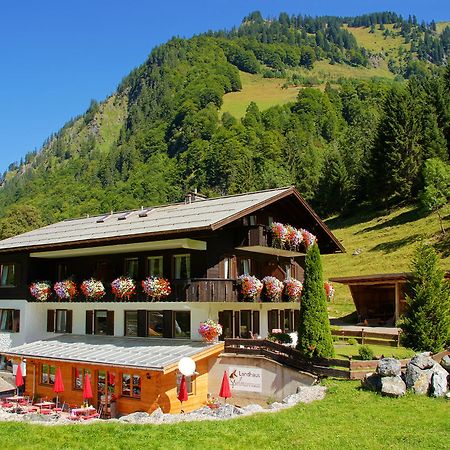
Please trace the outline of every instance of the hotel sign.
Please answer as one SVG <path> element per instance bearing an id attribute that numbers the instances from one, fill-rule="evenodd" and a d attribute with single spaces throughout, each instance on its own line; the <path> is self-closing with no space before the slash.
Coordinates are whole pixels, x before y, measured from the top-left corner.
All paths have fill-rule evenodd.
<path id="1" fill-rule="evenodd" d="M 258 392 L 262 392 L 262 368 L 235 366 L 229 366 L 228 371 L 230 381 L 231 389 L 237 391 Z"/>

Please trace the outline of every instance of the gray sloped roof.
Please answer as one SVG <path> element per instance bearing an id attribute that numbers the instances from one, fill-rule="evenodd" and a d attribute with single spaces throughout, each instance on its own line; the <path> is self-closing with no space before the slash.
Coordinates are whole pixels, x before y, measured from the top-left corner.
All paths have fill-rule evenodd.
<path id="1" fill-rule="evenodd" d="M 32 342 L 7 350 L 6 355 L 53 360 L 106 365 L 162 371 L 167 367 L 177 363 L 184 356 L 192 357 L 212 347 L 202 342 L 186 340 L 151 338 L 140 338 L 86 335 L 62 335 L 49 339 Z"/>
<path id="2" fill-rule="evenodd" d="M 200 200 L 188 204 L 182 203 L 154 207 L 147 210 L 144 218 L 140 216 L 141 210 L 130 211 L 71 220 L 66 220 L 0 241 L 0 251 L 33 247 L 40 247 L 72 243 L 146 235 L 196 230 L 208 228 L 248 209 L 287 193 L 293 191 L 293 187 L 289 187 L 236 195 Z M 104 222 L 98 221 L 104 216 Z"/>

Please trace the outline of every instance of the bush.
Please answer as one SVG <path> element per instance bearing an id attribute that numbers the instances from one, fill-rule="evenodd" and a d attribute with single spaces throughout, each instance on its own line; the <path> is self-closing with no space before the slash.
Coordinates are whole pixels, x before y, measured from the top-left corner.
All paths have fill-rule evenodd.
<path id="1" fill-rule="evenodd" d="M 292 337 L 287 333 L 269 333 L 267 340 L 268 338 L 268 340 L 282 344 L 291 344 L 292 342 Z"/>
<path id="2" fill-rule="evenodd" d="M 354 338 L 349 338 L 347 342 L 348 342 L 349 345 L 358 345 L 358 343 L 356 339 Z"/>
<path id="3" fill-rule="evenodd" d="M 361 359 L 364 360 L 373 360 L 374 358 L 374 353 L 372 349 L 372 348 L 367 345 L 360 345 L 358 351 L 358 353 Z"/>

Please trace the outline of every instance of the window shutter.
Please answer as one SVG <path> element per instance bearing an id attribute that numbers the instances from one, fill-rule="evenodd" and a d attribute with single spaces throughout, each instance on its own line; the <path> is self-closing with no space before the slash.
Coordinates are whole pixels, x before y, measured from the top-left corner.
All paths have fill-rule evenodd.
<path id="1" fill-rule="evenodd" d="M 171 338 L 174 337 L 173 322 L 173 311 L 169 310 L 164 310 L 163 313 L 163 337 L 167 338 Z"/>
<path id="2" fill-rule="evenodd" d="M 253 310 L 253 330 L 252 330 L 254 334 L 260 334 L 260 312 L 255 310 L 254 312 Z"/>
<path id="3" fill-rule="evenodd" d="M 47 332 L 54 332 L 55 330 L 55 310 L 50 309 L 48 310 L 47 311 Z"/>
<path id="4" fill-rule="evenodd" d="M 73 315 L 73 311 L 71 310 L 67 310 L 66 315 L 66 333 L 72 333 Z"/>
<path id="5" fill-rule="evenodd" d="M 279 327 L 284 334 L 285 331 L 285 312 L 284 310 L 280 310 L 279 313 Z"/>
<path id="6" fill-rule="evenodd" d="M 224 311 L 219 311 L 218 316 L 219 325 L 220 323 L 223 327 L 224 322 L 225 324 L 224 317 Z M 219 340 L 223 341 L 225 338 L 225 333 L 221 333 L 223 334 L 219 336 Z"/>
<path id="7" fill-rule="evenodd" d="M 237 338 L 241 337 L 240 334 L 240 313 L 239 311 L 235 311 L 234 316 L 234 332 L 233 337 L 237 337 Z"/>
<path id="8" fill-rule="evenodd" d="M 18 333 L 19 331 L 20 333 L 20 310 L 14 310 L 13 315 L 13 331 Z"/>
<path id="9" fill-rule="evenodd" d="M 293 328 L 294 326 L 294 331 L 298 331 L 299 323 L 299 315 L 300 311 L 297 309 L 295 309 L 294 312 L 294 321 Z"/>
<path id="10" fill-rule="evenodd" d="M 137 336 L 141 337 L 145 337 L 148 335 L 147 320 L 147 311 L 145 310 L 138 310 L 137 313 Z"/>
<path id="11" fill-rule="evenodd" d="M 87 310 L 86 313 L 86 334 L 89 335 L 93 334 L 93 310 Z"/>
<path id="12" fill-rule="evenodd" d="M 113 336 L 114 334 L 114 311 L 110 310 L 108 310 L 107 313 L 107 330 L 106 334 L 109 335 Z"/>

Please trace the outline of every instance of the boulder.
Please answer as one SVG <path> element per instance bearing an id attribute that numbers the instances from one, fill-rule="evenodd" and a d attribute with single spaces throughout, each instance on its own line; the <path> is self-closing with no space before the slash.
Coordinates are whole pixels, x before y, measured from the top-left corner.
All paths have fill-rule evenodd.
<path id="1" fill-rule="evenodd" d="M 242 408 L 245 412 L 250 413 L 264 412 L 265 410 L 261 405 L 257 404 L 250 404 Z"/>
<path id="2" fill-rule="evenodd" d="M 429 369 L 433 367 L 435 365 L 435 361 L 430 357 L 430 353 L 421 353 L 416 355 L 411 359 L 410 364 L 414 365 L 420 369 Z"/>
<path id="3" fill-rule="evenodd" d="M 446 369 L 450 374 L 450 355 L 445 355 L 442 359 L 440 363 L 443 368 Z"/>
<path id="4" fill-rule="evenodd" d="M 382 391 L 381 390 L 381 377 L 379 374 L 375 373 L 370 373 L 365 375 L 363 379 L 361 380 L 361 384 L 362 388 L 368 390 L 378 392 Z"/>
<path id="5" fill-rule="evenodd" d="M 411 363 L 406 366 L 406 375 L 405 379 L 407 388 L 413 390 L 417 394 L 427 394 L 429 391 L 429 386 L 431 381 L 432 373 L 431 369 L 421 369 L 417 366 Z"/>
<path id="6" fill-rule="evenodd" d="M 400 376 L 385 376 L 381 378 L 381 393 L 386 396 L 395 397 L 403 396 L 406 392 L 406 385 Z"/>
<path id="7" fill-rule="evenodd" d="M 432 373 L 431 386 L 431 395 L 435 397 L 441 397 L 445 396 L 448 390 L 448 372 L 440 365 L 436 363 L 434 367 L 431 369 Z"/>
<path id="8" fill-rule="evenodd" d="M 379 361 L 377 368 L 377 373 L 382 377 L 393 377 L 400 376 L 401 372 L 401 362 L 394 358 L 384 358 Z"/>

